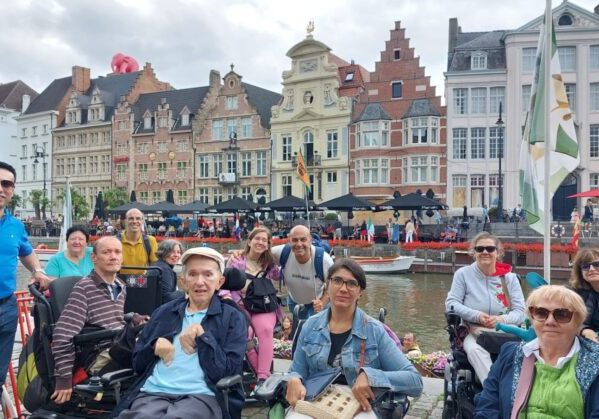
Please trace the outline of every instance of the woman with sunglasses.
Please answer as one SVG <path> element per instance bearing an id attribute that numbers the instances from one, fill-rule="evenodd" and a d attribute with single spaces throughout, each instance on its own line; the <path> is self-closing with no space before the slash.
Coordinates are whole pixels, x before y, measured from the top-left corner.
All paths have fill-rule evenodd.
<path id="1" fill-rule="evenodd" d="M 349 259 L 338 259 L 328 271 L 325 293 L 329 296 L 330 306 L 307 320 L 301 331 L 289 372 L 292 377 L 287 382 L 286 399 L 292 407 L 305 398 L 306 390 L 303 383 L 314 375 L 332 368 L 341 367 L 344 378 L 363 410 L 355 418 L 376 418 L 369 403 L 375 398 L 371 387 L 393 387 L 410 396 L 420 396 L 423 385 L 421 376 L 387 333 L 380 322 L 370 317 L 358 307 L 358 302 L 366 287 L 366 275 L 358 263 Z M 293 412 L 287 418 L 306 418 L 306 416 Z"/>
<path id="2" fill-rule="evenodd" d="M 481 331 L 488 328 L 494 330 L 497 323 L 520 325 L 524 320 L 524 297 L 517 276 L 511 272 L 511 265 L 499 262 L 503 256 L 503 249 L 500 239 L 487 232 L 482 232 L 474 237 L 470 245 L 470 253 L 474 258 L 475 262 L 456 271 L 445 303 L 446 311 L 452 311 L 461 317 L 470 330 L 463 343 L 464 350 L 481 384 L 485 381 L 492 364 L 491 356 L 487 350 L 477 344 L 476 340 Z"/>
<path id="3" fill-rule="evenodd" d="M 537 336 L 533 341 L 526 343 L 508 343 L 503 346 L 499 358 L 493 366 L 482 391 L 475 399 L 476 407 L 475 418 L 559 418 L 564 419 L 599 418 L 599 345 L 587 339 L 578 337 L 587 312 L 584 302 L 578 294 L 563 286 L 547 285 L 539 288 L 532 292 L 527 301 L 528 313 Z"/>
<path id="4" fill-rule="evenodd" d="M 569 282 L 571 288 L 579 294 L 585 303 L 588 313 L 582 327 L 581 336 L 585 337 L 599 343 L 598 333 L 599 331 L 599 249 L 581 249 L 577 254 L 574 260 L 571 275 Z"/>

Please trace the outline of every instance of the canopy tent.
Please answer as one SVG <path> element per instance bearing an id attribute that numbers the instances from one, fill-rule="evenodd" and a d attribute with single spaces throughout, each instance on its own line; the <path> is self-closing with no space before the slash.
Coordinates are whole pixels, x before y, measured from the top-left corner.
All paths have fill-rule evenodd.
<path id="1" fill-rule="evenodd" d="M 168 201 L 162 201 L 149 206 L 142 211 L 146 213 L 159 212 L 166 212 L 175 214 L 180 211 L 180 207 L 177 205 Z"/>
<path id="2" fill-rule="evenodd" d="M 130 202 L 106 211 L 110 213 L 120 214 L 125 213 L 131 209 L 135 208 L 138 209 L 143 212 L 147 212 L 148 206 L 140 202 Z"/>
<path id="3" fill-rule="evenodd" d="M 587 191 L 571 195 L 566 198 L 588 197 L 599 197 L 599 189 L 594 189 Z"/>
<path id="4" fill-rule="evenodd" d="M 202 201 L 197 200 L 193 201 L 193 202 L 182 205 L 178 207 L 178 213 L 201 213 L 205 212 L 209 205 L 202 202 Z"/>
<path id="5" fill-rule="evenodd" d="M 326 210 L 349 211 L 376 211 L 376 205 L 365 199 L 358 197 L 354 195 L 350 191 L 350 193 L 316 205 L 316 210 Z"/>
<path id="6" fill-rule="evenodd" d="M 216 213 L 244 213 L 253 212 L 257 211 L 258 205 L 248 200 L 239 197 L 235 197 L 231 199 L 209 207 L 207 208 L 207 212 Z"/>
<path id="7" fill-rule="evenodd" d="M 446 209 L 448 206 L 440 202 L 415 193 L 410 194 L 398 197 L 385 202 L 378 206 L 379 209 L 384 210 L 433 210 Z"/>
<path id="8" fill-rule="evenodd" d="M 258 210 L 267 212 L 272 211 L 306 211 L 306 200 L 296 197 L 292 195 L 288 195 L 276 200 L 267 203 L 259 206 Z M 309 201 L 308 204 L 309 210 L 313 210 L 314 204 L 312 201 Z"/>

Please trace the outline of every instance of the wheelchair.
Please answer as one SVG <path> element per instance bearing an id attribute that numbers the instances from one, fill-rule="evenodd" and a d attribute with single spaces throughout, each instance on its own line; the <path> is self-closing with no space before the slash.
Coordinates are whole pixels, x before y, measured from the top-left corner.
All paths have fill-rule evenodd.
<path id="1" fill-rule="evenodd" d="M 34 297 L 33 313 L 35 326 L 33 337 L 37 371 L 42 380 L 43 392 L 41 404 L 29 417 L 33 419 L 44 418 L 68 419 L 73 418 L 108 418 L 128 387 L 135 381 L 135 374 L 131 368 L 122 369 L 98 376 L 93 376 L 74 386 L 71 400 L 63 405 L 57 405 L 48 398 L 54 392 L 54 361 L 51 350 L 51 345 L 53 330 L 73 288 L 82 277 L 65 277 L 50 283 L 50 298 L 48 298 L 33 285 L 28 288 Z M 150 307 L 160 301 L 161 290 L 159 280 L 154 280 L 150 274 L 145 285 L 130 287 L 128 284 L 125 310 L 139 308 L 142 314 L 150 313 L 160 304 Z M 98 330 L 90 331 L 85 329 L 73 339 L 77 355 L 86 350 L 97 348 L 109 341 L 113 341 L 122 330 Z M 245 285 L 245 274 L 237 269 L 226 269 L 225 274 L 224 289 L 239 290 Z M 241 376 L 224 377 L 217 384 L 217 389 L 223 392 L 227 409 L 228 392 L 241 383 Z M 146 297 L 140 299 L 140 292 Z M 126 321 L 131 316 L 125 315 Z"/>
<path id="2" fill-rule="evenodd" d="M 376 409 L 379 416 L 383 419 L 401 419 L 407 414 L 410 404 L 408 396 L 392 389 L 384 388 L 372 388 L 375 395 L 375 401 L 373 405 Z M 272 406 L 276 403 L 285 399 L 286 383 L 286 378 L 285 374 L 273 374 L 256 391 L 255 398 L 265 402 Z M 306 319 L 300 318 L 303 310 L 303 305 L 299 304 L 294 308 L 293 323 L 293 333 L 292 354 L 295 352 L 301 331 L 305 323 Z M 378 320 L 384 323 L 387 309 L 381 308 L 378 314 Z M 399 338 L 389 328 L 387 331 L 395 342 L 400 343 Z"/>

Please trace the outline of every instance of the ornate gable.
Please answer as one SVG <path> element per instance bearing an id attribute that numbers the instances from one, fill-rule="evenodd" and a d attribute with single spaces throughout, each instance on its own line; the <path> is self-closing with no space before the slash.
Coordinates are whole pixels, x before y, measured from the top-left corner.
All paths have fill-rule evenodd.
<path id="1" fill-rule="evenodd" d="M 574 28 L 599 28 L 599 16 L 568 1 L 564 1 L 552 10 L 555 28 L 557 32 L 561 28 L 573 29 Z M 538 32 L 545 16 L 540 14 L 540 16 L 524 25 L 512 32 L 513 33 L 534 32 Z"/>

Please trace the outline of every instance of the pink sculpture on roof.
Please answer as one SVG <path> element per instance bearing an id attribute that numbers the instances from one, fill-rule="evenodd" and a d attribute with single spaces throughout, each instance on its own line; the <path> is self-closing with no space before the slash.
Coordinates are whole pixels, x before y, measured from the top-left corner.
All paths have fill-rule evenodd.
<path id="1" fill-rule="evenodd" d="M 133 57 L 127 56 L 121 53 L 117 53 L 112 57 L 111 65 L 113 73 L 120 74 L 135 72 L 139 70 L 139 66 L 137 62 Z"/>

